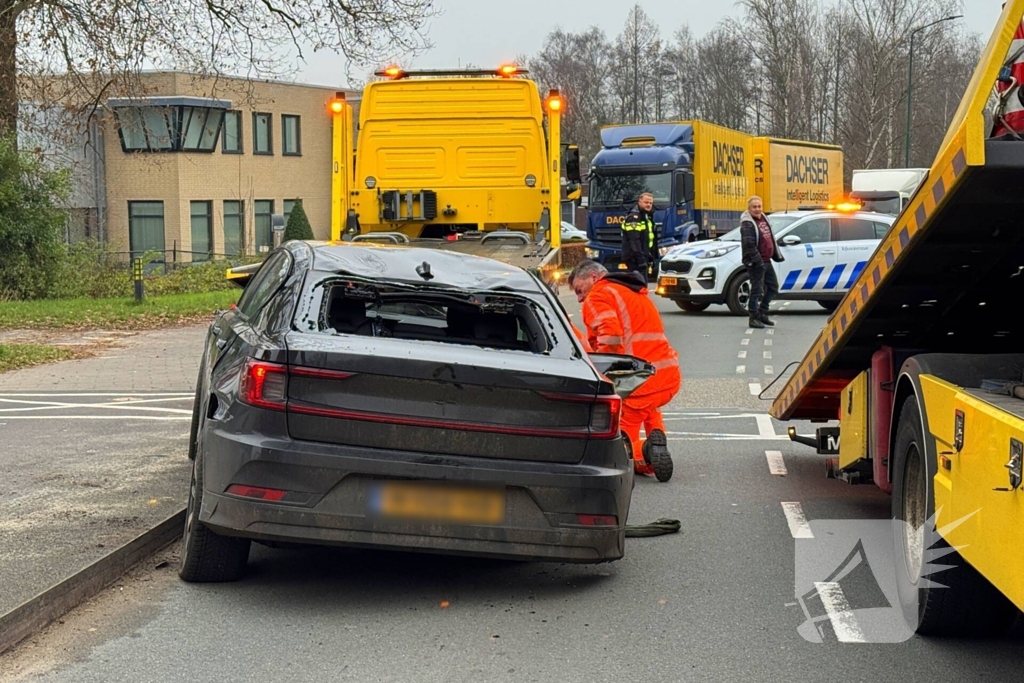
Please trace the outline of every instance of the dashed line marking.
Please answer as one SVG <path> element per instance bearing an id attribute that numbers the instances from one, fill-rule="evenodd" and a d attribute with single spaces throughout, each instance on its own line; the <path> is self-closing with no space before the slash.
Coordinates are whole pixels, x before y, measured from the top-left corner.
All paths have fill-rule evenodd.
<path id="1" fill-rule="evenodd" d="M 764 374 L 769 375 L 774 375 L 773 366 L 771 365 L 765 365 L 764 368 Z"/>
<path id="2" fill-rule="evenodd" d="M 764 345 L 767 346 L 772 346 L 773 344 L 773 340 L 769 339 L 765 339 L 764 341 Z"/>
<path id="3" fill-rule="evenodd" d="M 738 365 L 736 368 L 736 373 L 739 374 L 745 374 L 746 370 L 746 369 L 745 365 Z"/>
<path id="4" fill-rule="evenodd" d="M 746 335 L 752 335 L 753 333 L 753 329 L 748 329 L 744 331 Z"/>
<path id="5" fill-rule="evenodd" d="M 835 582 L 815 582 L 815 587 L 830 620 L 834 631 L 839 642 L 848 643 L 868 643 L 866 636 L 862 631 L 839 583 Z"/>
<path id="6" fill-rule="evenodd" d="M 747 385 L 752 396 L 759 396 L 762 390 L 760 383 L 752 382 Z"/>
<path id="7" fill-rule="evenodd" d="M 750 344 L 750 340 L 751 339 L 745 338 L 740 342 L 742 346 L 747 346 Z"/>
<path id="8" fill-rule="evenodd" d="M 781 503 L 791 534 L 794 539 L 803 538 L 814 538 L 813 534 L 810 528 L 801 506 L 800 502 L 783 502 Z"/>
<path id="9" fill-rule="evenodd" d="M 738 358 L 743 359 L 747 358 L 747 351 L 745 350 L 741 350 L 738 354 Z"/>
<path id="10" fill-rule="evenodd" d="M 772 351 L 764 351 L 763 354 L 763 358 L 766 359 L 772 359 Z"/>
<path id="11" fill-rule="evenodd" d="M 765 451 L 766 458 L 768 463 L 769 470 L 772 475 L 779 476 L 787 476 L 788 471 L 784 463 L 782 452 L 772 450 L 770 451 Z"/>
<path id="12" fill-rule="evenodd" d="M 771 437 L 777 436 L 774 430 L 771 416 L 767 414 L 756 414 L 755 418 L 760 436 Z"/>
<path id="13" fill-rule="evenodd" d="M 766 331 L 767 335 L 774 335 L 775 330 L 773 329 L 767 329 Z"/>

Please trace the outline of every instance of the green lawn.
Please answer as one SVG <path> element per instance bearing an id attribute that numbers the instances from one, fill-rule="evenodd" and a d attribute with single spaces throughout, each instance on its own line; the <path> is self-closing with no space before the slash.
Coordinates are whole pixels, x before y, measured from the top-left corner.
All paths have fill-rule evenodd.
<path id="1" fill-rule="evenodd" d="M 0 373 L 48 362 L 53 362 L 76 357 L 76 353 L 70 349 L 38 344 L 0 344 Z"/>
<path id="2" fill-rule="evenodd" d="M 147 297 L 142 304 L 137 304 L 131 298 L 17 301 L 0 303 L 0 329 L 50 328 L 79 329 L 147 329 L 209 320 L 215 310 L 226 308 L 236 301 L 242 289 L 237 289 L 190 294 L 181 294 Z"/>

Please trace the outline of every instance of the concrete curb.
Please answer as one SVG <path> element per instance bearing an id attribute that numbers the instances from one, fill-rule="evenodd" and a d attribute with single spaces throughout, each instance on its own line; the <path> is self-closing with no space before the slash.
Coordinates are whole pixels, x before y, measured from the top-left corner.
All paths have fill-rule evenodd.
<path id="1" fill-rule="evenodd" d="M 162 522 L 64 580 L 32 598 L 0 617 L 0 655 L 92 597 L 114 582 L 135 565 L 179 538 L 183 533 L 185 512 L 183 508 Z"/>

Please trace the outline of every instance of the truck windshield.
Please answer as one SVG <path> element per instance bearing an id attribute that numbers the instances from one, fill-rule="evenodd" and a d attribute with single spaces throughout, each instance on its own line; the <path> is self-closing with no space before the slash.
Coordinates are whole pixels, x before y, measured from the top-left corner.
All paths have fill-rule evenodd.
<path id="1" fill-rule="evenodd" d="M 591 206 L 618 206 L 635 204 L 643 192 L 653 193 L 655 203 L 665 207 L 671 200 L 672 173 L 667 173 L 640 175 L 617 175 L 607 176 L 595 175 L 591 177 L 589 192 L 589 202 Z"/>

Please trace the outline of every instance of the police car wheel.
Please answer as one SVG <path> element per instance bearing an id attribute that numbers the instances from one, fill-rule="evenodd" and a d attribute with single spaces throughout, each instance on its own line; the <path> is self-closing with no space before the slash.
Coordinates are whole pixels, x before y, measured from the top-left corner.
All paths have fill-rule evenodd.
<path id="1" fill-rule="evenodd" d="M 751 287 L 749 277 L 745 271 L 742 271 L 732 279 L 728 285 L 726 301 L 728 307 L 734 315 L 748 315 L 748 305 Z"/>
<path id="2" fill-rule="evenodd" d="M 707 309 L 711 305 L 708 303 L 704 303 L 689 301 L 675 301 L 676 305 L 682 310 L 688 312 L 701 312 Z"/>

